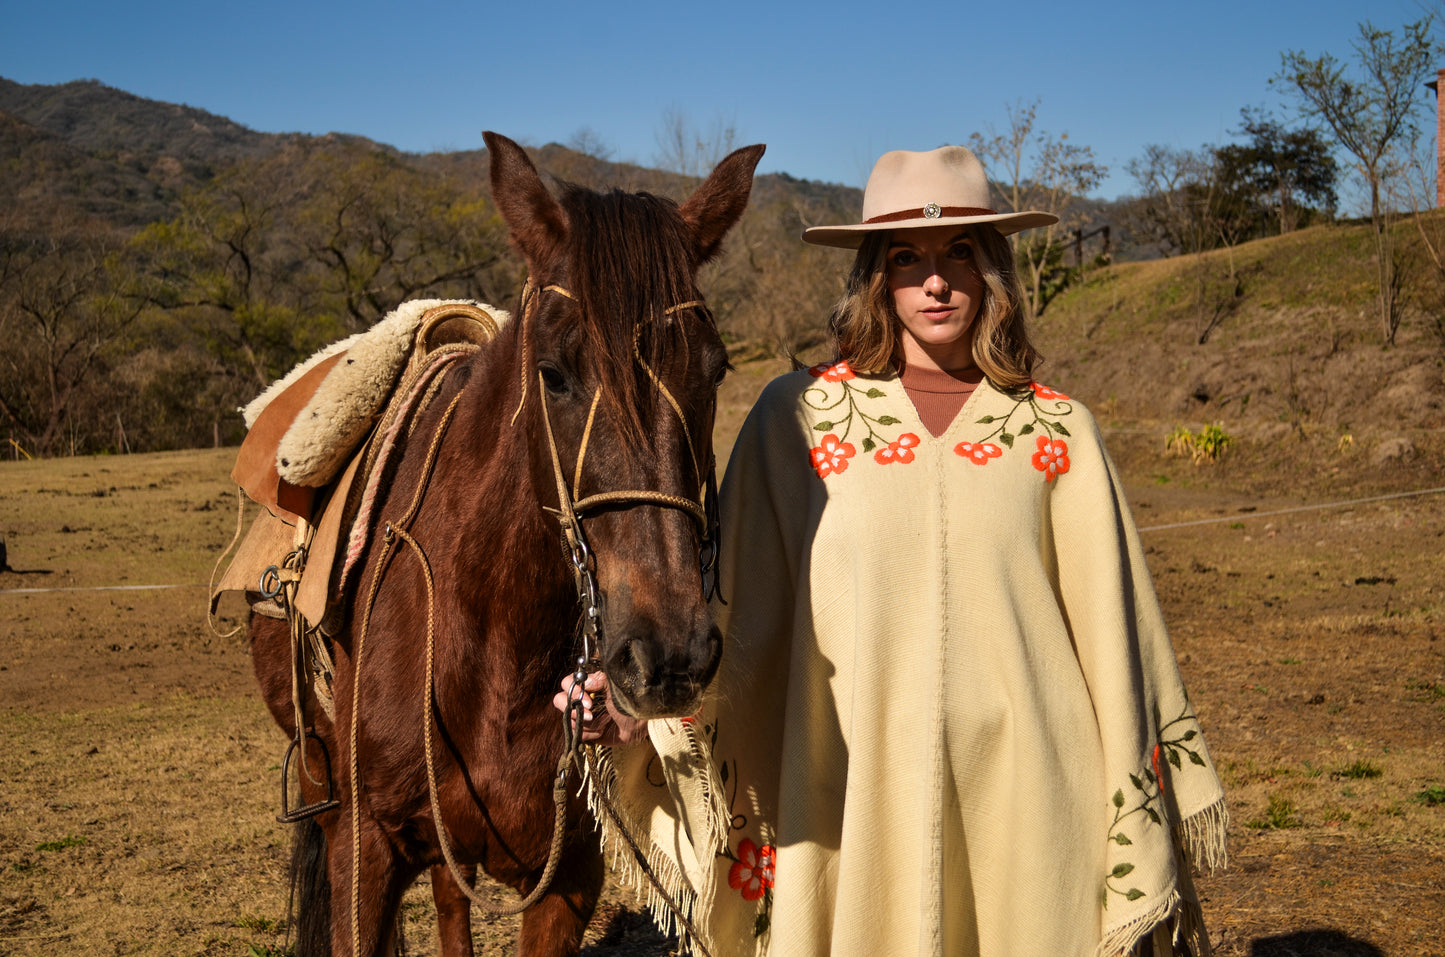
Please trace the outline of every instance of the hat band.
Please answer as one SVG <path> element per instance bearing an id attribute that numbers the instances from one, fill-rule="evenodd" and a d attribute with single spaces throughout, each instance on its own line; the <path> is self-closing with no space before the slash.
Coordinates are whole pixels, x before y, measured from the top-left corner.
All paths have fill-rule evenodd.
<path id="1" fill-rule="evenodd" d="M 864 225 L 919 219 L 935 219 L 946 217 L 997 215 L 997 210 L 985 208 L 957 206 L 940 206 L 931 203 L 922 207 L 874 216 L 863 220 Z"/>

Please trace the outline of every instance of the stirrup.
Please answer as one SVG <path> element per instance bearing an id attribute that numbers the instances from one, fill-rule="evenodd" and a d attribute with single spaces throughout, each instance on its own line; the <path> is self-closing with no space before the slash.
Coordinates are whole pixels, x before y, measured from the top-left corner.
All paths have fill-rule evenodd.
<path id="1" fill-rule="evenodd" d="M 327 811 L 340 807 L 340 802 L 334 798 L 334 783 L 330 768 L 329 753 L 324 742 L 320 737 L 313 734 L 305 736 L 308 742 L 313 742 L 320 747 L 327 787 L 327 795 L 325 800 L 295 808 L 289 806 L 288 790 L 290 762 L 301 740 L 300 732 L 291 742 L 285 752 L 281 772 L 281 813 L 277 815 L 278 822 L 286 824 L 295 824 Z"/>

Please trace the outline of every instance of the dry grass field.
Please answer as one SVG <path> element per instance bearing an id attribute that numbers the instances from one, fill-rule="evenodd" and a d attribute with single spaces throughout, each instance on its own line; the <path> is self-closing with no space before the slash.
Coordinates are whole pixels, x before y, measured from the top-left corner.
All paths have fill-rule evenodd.
<path id="1" fill-rule="evenodd" d="M 1445 494 L 1378 497 L 1442 484 L 1439 449 L 1421 439 L 1413 456 L 1377 462 L 1331 436 L 1240 438 L 1221 463 L 1198 465 L 1163 453 L 1166 422 L 1112 422 L 1104 410 L 1187 681 L 1224 776 L 1230 803 L 1230 868 L 1200 880 L 1211 936 L 1224 957 L 1429 957 L 1445 948 Z M 246 955 L 285 945 L 287 828 L 275 822 L 283 741 L 254 693 L 244 639 L 212 633 L 204 617 L 207 578 L 236 525 L 235 491 L 227 477 L 234 451 L 222 450 L 0 464 L 0 524 L 13 570 L 0 573 L 0 955 Z M 610 887 L 587 943 L 589 955 L 669 953 L 622 889 Z M 722 456 L 755 390 L 777 366 L 755 362 L 728 381 L 718 428 Z M 435 953 L 428 893 L 418 887 L 407 900 L 405 927 L 410 954 Z M 510 953 L 515 922 L 476 925 L 479 953 Z M 237 627 L 237 608 L 217 622 L 223 631 Z"/>

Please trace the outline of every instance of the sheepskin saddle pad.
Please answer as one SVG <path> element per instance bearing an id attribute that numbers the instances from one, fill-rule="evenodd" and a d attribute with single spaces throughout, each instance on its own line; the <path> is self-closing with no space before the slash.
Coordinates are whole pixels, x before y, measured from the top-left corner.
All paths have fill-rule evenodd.
<path id="1" fill-rule="evenodd" d="M 370 434 L 399 415 L 416 414 L 453 360 L 488 343 L 510 318 L 507 312 L 485 304 L 461 300 L 418 300 L 404 303 L 369 330 L 323 348 L 241 410 L 249 430 L 231 475 L 247 496 L 264 507 L 212 597 L 213 604 L 224 591 L 256 592 L 258 575 L 302 541 L 301 531 L 310 522 L 314 530 L 298 603 L 310 622 L 318 622 L 341 586 L 332 571 L 339 545 L 348 540 L 347 555 L 360 549 L 352 525 L 371 494 L 391 443 L 368 441 Z"/>
<path id="2" fill-rule="evenodd" d="M 323 487 L 336 477 L 379 417 L 414 349 L 424 354 L 444 344 L 461 341 L 485 344 L 509 317 L 505 310 L 465 300 L 413 300 L 403 304 L 367 330 L 328 346 L 307 359 L 241 410 L 248 430 L 277 399 L 324 364 L 328 370 L 286 428 L 275 447 L 275 466 L 278 476 L 294 486 Z"/>

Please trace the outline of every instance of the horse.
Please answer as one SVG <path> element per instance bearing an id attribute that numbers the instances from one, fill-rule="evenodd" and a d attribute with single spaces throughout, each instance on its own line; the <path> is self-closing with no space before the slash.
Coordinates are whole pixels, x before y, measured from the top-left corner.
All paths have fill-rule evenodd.
<path id="1" fill-rule="evenodd" d="M 565 184 L 554 198 L 524 151 L 505 136 L 486 132 L 493 199 L 528 270 L 515 318 L 446 374 L 393 452 L 394 469 L 371 510 L 375 531 L 327 644 L 333 664 L 334 714 L 307 717 L 297 783 L 309 808 L 325 808 L 299 826 L 292 858 L 297 953 L 380 956 L 394 948 L 401 895 L 430 868 L 444 955 L 471 955 L 468 883 L 477 869 L 522 894 L 541 893 L 522 916 L 518 953 L 531 957 L 576 954 L 601 890 L 605 870 L 585 801 L 556 785 L 564 736 L 551 699 L 561 677 L 592 656 L 609 677 L 611 701 L 624 713 L 646 719 L 691 714 L 718 666 L 722 639 L 710 617 L 701 563 L 711 551 L 712 419 L 728 355 L 695 281 L 745 210 L 762 145 L 729 154 L 682 205 L 647 193 L 597 192 Z M 253 613 L 248 627 L 254 667 L 267 706 L 282 731 L 297 736 L 289 623 Z M 600 646 L 578 652 L 579 630 Z"/>

